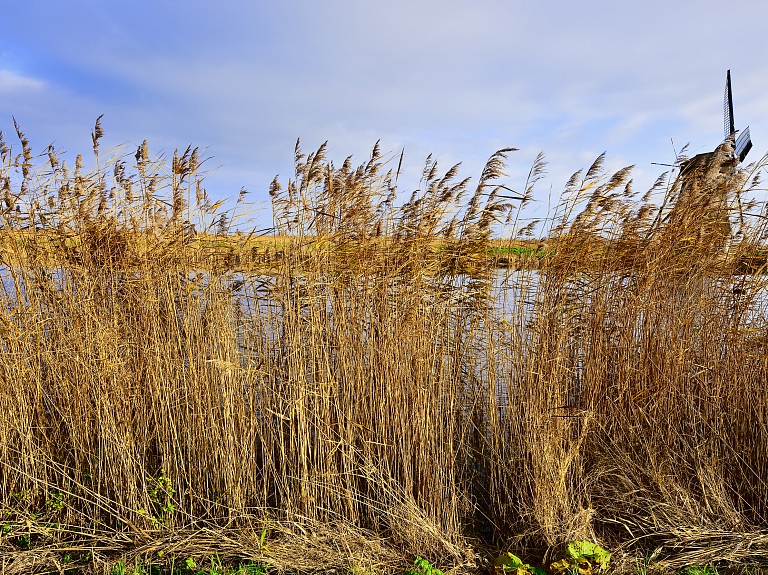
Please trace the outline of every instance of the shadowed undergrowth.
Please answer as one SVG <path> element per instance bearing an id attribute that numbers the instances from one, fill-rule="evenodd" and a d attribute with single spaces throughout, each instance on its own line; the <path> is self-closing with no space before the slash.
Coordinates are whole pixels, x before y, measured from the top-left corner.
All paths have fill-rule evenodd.
<path id="1" fill-rule="evenodd" d="M 334 166 L 321 149 L 307 156 L 296 147 L 296 175 L 283 188 L 276 179 L 270 191 L 280 254 L 256 274 L 233 273 L 234 260 L 198 247 L 216 234 L 245 247 L 256 235 L 228 236 L 232 215 L 207 199 L 198 151 L 189 149 L 166 164 L 141 145 L 134 156 L 100 158 L 96 125 L 93 167 L 68 169 L 51 148 L 36 161 L 22 132 L 19 156 L 2 144 L 2 305 L 0 309 L 0 547 L 7 574 L 59 566 L 64 551 L 97 571 L 118 556 L 220 556 L 271 564 L 277 570 L 367 566 L 386 571 L 406 567 L 419 554 L 444 567 L 468 570 L 481 565 L 485 545 L 539 552 L 578 539 L 602 541 L 626 567 L 647 553 L 660 568 L 721 559 L 740 561 L 765 554 L 768 522 L 767 331 L 763 275 L 742 275 L 745 261 L 764 250 L 765 217 L 739 216 L 762 208 L 739 205 L 742 190 L 758 187 L 761 165 L 723 169 L 725 155 L 682 179 L 660 179 L 642 200 L 635 199 L 628 169 L 606 175 L 600 157 L 587 171 L 575 174 L 531 245 L 491 239 L 501 226 L 517 239 L 533 232 L 535 224 L 522 216 L 545 165 L 540 155 L 520 193 L 501 180 L 508 149 L 493 154 L 475 187 L 428 159 L 419 190 L 401 204 L 396 198 L 398 172 L 375 148 L 366 164 Z M 494 259 L 522 249 L 538 258 L 537 269 L 495 271 Z"/>

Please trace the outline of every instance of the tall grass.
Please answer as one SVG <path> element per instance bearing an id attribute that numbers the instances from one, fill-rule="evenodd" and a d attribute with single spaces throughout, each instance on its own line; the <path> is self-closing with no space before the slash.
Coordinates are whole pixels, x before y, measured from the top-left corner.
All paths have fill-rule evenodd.
<path id="1" fill-rule="evenodd" d="M 727 221 L 759 207 L 738 205 L 742 190 L 758 186 L 763 162 L 738 170 L 727 165 L 728 142 L 711 159 L 677 179 L 660 179 L 643 200 L 634 200 L 629 169 L 606 175 L 602 155 L 585 173 L 576 173 L 544 224 L 536 269 L 495 271 L 493 231 L 505 223 L 524 235 L 532 230 L 520 215 L 546 165 L 540 156 L 520 194 L 501 180 L 509 148 L 493 154 L 475 186 L 428 158 L 419 190 L 403 204 L 395 199 L 400 166 L 375 149 L 365 164 L 336 167 L 325 157 L 325 146 L 308 155 L 295 148 L 296 173 L 283 188 L 276 178 L 270 189 L 278 256 L 262 267 L 247 249 L 235 259 L 204 251 L 204 234 L 227 235 L 231 217 L 207 199 L 198 151 L 151 159 L 145 143 L 130 157 L 99 156 L 100 127 L 96 124 L 92 167 L 68 169 L 50 147 L 37 161 L 20 129 L 21 155 L 2 144 L 2 261 L 4 272 L 0 325 L 0 522 L 8 526 L 0 550 L 15 561 L 8 572 L 24 572 L 37 557 L 55 563 L 57 548 L 88 550 L 94 566 L 114 554 L 218 552 L 263 559 L 281 569 L 366 563 L 394 568 L 411 553 L 465 569 L 477 564 L 483 544 L 546 549 L 576 538 L 592 538 L 632 555 L 649 553 L 669 567 L 696 560 L 741 559 L 765 552 L 768 521 L 768 364 L 763 275 L 742 273 L 761 266 L 766 216 L 745 220 L 735 241 Z"/>

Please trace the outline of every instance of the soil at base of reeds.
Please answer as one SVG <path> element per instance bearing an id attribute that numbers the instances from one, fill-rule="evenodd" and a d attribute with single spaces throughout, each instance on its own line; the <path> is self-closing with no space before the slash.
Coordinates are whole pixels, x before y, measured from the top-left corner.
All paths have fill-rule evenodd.
<path id="1" fill-rule="evenodd" d="M 21 131 L 21 156 L 0 145 L 3 231 L 0 330 L 0 561 L 5 573 L 63 572 L 66 568 L 108 573 L 118 559 L 171 564 L 190 558 L 200 565 L 214 554 L 224 562 L 253 561 L 279 572 L 402 572 L 417 555 L 452 573 L 482 571 L 495 554 L 508 551 L 545 566 L 572 540 L 592 540 L 613 551 L 614 570 L 635 572 L 638 564 L 666 571 L 693 564 L 745 565 L 768 554 L 768 335 L 763 288 L 761 265 L 766 218 L 743 222 L 737 242 L 728 221 L 741 191 L 752 185 L 761 165 L 724 170 L 722 154 L 687 179 L 660 180 L 642 202 L 633 199 L 628 170 L 605 175 L 600 157 L 587 171 L 575 174 L 535 242 L 492 240 L 497 221 L 526 232 L 518 218 L 545 166 L 540 156 L 514 207 L 498 186 L 508 149 L 493 154 L 475 188 L 428 160 L 420 190 L 402 205 L 395 200 L 396 179 L 376 147 L 368 163 L 333 168 L 321 149 L 307 156 L 296 149 L 296 175 L 284 190 L 276 180 L 271 189 L 275 225 L 270 240 L 230 234 L 231 214 L 218 212 L 203 189 L 197 150 L 176 154 L 168 168 L 140 145 L 135 162 L 97 156 L 93 168 L 63 166 L 50 148 L 38 166 Z M 231 274 L 255 253 L 253 241 L 271 243 L 280 255 L 253 262 L 253 274 Z M 498 273 L 496 259 L 512 253 L 537 260 L 512 273 Z M 237 258 L 227 259 L 211 243 L 216 233 Z"/>

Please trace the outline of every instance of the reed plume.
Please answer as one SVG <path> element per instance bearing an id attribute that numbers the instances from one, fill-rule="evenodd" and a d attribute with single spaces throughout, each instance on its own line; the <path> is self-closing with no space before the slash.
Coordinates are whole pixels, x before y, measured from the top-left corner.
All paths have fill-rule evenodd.
<path id="1" fill-rule="evenodd" d="M 541 554 L 573 539 L 590 538 L 614 549 L 621 568 L 647 553 L 660 568 L 719 559 L 742 561 L 765 552 L 768 516 L 766 447 L 768 327 L 763 310 L 766 224 L 764 207 L 741 205 L 742 192 L 756 186 L 765 160 L 743 169 L 725 169 L 720 152 L 695 170 L 662 178 L 637 202 L 630 167 L 606 175 L 603 154 L 567 182 L 564 194 L 531 244 L 492 236 L 508 222 L 515 235 L 534 234 L 537 221 L 518 227 L 546 166 L 539 154 L 519 194 L 503 174 L 510 147 L 492 154 L 472 194 L 458 164 L 444 171 L 429 157 L 418 190 L 400 204 L 396 195 L 403 155 L 385 156 L 378 143 L 359 167 L 349 157 L 338 168 L 327 158 L 326 143 L 307 155 L 296 144 L 294 175 L 270 185 L 274 227 L 266 233 L 234 233 L 232 214 L 207 199 L 199 150 L 190 146 L 170 160 L 150 156 L 146 140 L 127 156 L 99 157 L 100 121 L 93 132 L 94 165 L 87 168 L 79 155 L 71 171 L 49 146 L 39 167 L 19 126 L 20 156 L 0 139 L 2 298 L 0 319 L 0 520 L 12 533 L 0 540 L 6 573 L 58 568 L 57 549 L 91 550 L 90 565 L 103 566 L 118 556 L 210 553 L 260 559 L 282 570 L 305 569 L 308 548 L 316 566 L 343 568 L 368 561 L 387 571 L 399 570 L 417 554 L 457 571 L 476 569 L 502 538 L 510 548 Z M 25 536 L 45 551 L 35 560 L 15 543 Z M 501 249 L 532 251 L 499 269 Z M 726 234 L 726 221 L 739 220 L 741 237 Z"/>

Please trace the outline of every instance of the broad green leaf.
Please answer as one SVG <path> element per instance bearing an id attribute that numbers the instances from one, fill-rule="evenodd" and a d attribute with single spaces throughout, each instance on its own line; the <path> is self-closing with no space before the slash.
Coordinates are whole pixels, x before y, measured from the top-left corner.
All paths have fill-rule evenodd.
<path id="1" fill-rule="evenodd" d="M 607 566 L 610 560 L 611 554 L 599 545 L 588 541 L 575 541 L 568 544 L 566 552 L 573 564 L 580 564 L 584 559 L 592 564 L 599 566 L 601 570 Z M 585 568 L 581 564 L 580 567 Z"/>
<path id="2" fill-rule="evenodd" d="M 509 570 L 516 569 L 523 566 L 522 560 L 510 552 L 502 555 L 495 560 L 495 565 L 502 568 L 505 570 Z"/>

